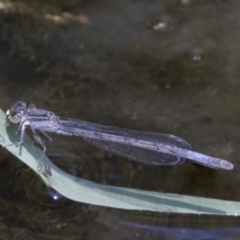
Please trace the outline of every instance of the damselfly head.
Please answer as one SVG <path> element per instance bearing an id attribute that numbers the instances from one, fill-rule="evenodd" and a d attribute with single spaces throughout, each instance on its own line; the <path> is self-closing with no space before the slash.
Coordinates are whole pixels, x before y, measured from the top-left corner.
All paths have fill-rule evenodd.
<path id="1" fill-rule="evenodd" d="M 19 123 L 21 120 L 22 115 L 26 109 L 27 107 L 26 103 L 21 101 L 20 101 L 16 103 L 11 109 L 7 110 L 6 115 L 8 120 L 13 123 Z"/>

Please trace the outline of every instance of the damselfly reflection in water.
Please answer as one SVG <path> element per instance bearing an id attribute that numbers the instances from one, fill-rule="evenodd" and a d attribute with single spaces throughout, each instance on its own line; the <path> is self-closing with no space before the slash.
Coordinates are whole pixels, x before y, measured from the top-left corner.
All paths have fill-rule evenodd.
<path id="1" fill-rule="evenodd" d="M 43 150 L 43 157 L 47 148 L 37 131 L 37 130 L 47 136 L 46 132 L 49 132 L 71 136 L 80 136 L 85 140 L 98 147 L 131 160 L 140 162 L 151 165 L 179 165 L 184 163 L 186 158 L 200 164 L 212 168 L 216 168 L 228 170 L 232 170 L 234 165 L 225 160 L 201 154 L 190 150 L 191 146 L 184 140 L 178 137 L 172 135 L 148 132 L 144 132 L 97 124 L 84 121 L 61 117 L 57 116 L 52 112 L 35 108 L 35 106 L 31 104 L 27 107 L 25 102 L 19 101 L 10 109 L 6 113 L 6 121 L 9 123 L 18 124 L 18 132 L 20 132 L 20 140 L 10 145 L 20 145 L 24 142 L 25 130 L 29 126 L 33 133 L 35 140 L 39 143 Z M 39 162 L 40 167 L 41 165 L 42 157 Z"/>

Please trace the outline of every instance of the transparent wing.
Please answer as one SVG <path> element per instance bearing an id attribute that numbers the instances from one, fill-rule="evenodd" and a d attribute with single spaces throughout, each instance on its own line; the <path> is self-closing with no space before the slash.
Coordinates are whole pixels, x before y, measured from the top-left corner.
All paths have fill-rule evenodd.
<path id="1" fill-rule="evenodd" d="M 168 154 L 163 153 L 150 150 L 122 144 L 117 143 L 108 141 L 98 140 L 84 137 L 85 140 L 94 145 L 107 151 L 111 152 L 124 158 L 143 163 L 151 165 L 179 165 L 184 163 L 186 159 L 175 156 Z"/>
<path id="2" fill-rule="evenodd" d="M 162 143 L 181 148 L 186 149 L 190 149 L 191 147 L 186 141 L 178 137 L 172 135 L 147 132 L 138 131 L 109 126 L 105 126 L 98 124 L 77 120 L 67 119 L 63 118 L 59 118 L 60 123 L 65 129 L 69 129 L 69 131 L 74 132 L 74 135 L 81 136 L 81 134 L 78 134 L 78 130 L 81 129 L 92 131 L 99 133 L 111 134 L 115 136 L 127 137 L 132 138 L 139 140 L 145 140 L 150 141 L 156 143 Z M 85 140 L 94 145 L 105 150 L 134 161 L 141 162 L 146 164 L 155 165 L 177 165 L 185 163 L 185 158 L 180 157 L 147 149 L 134 146 L 130 145 L 122 144 L 111 141 L 106 140 L 98 139 L 82 136 Z"/>

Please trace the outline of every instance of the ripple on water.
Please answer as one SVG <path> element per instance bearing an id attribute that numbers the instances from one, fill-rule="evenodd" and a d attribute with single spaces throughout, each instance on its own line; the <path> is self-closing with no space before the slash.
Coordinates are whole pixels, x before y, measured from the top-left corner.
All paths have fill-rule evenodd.
<path id="1" fill-rule="evenodd" d="M 195 0 L 175 0 L 175 4 L 178 6 L 188 6 L 192 5 L 197 1 Z"/>
<path id="2" fill-rule="evenodd" d="M 184 55 L 187 61 L 194 64 L 199 64 L 203 62 L 204 62 L 205 58 L 205 55 L 203 49 L 202 49 L 198 47 L 194 48 L 186 52 Z"/>
<path id="3" fill-rule="evenodd" d="M 170 16 L 166 15 L 161 15 L 163 16 L 152 16 L 145 20 L 145 26 L 151 30 L 158 32 L 167 32 L 172 30 L 176 27 L 177 23 L 177 21 Z"/>
<path id="4" fill-rule="evenodd" d="M 77 224 L 84 225 L 94 220 L 88 215 L 88 205 L 72 201 L 68 199 L 53 189 L 47 187 L 40 179 L 37 174 L 25 165 L 15 169 L 15 171 L 9 179 L 9 182 L 5 184 L 3 189 L 5 198 L 3 202 L 8 204 L 1 210 L 3 214 L 3 221 L 6 225 L 8 230 L 5 234 L 9 234 L 7 238 L 12 237 L 23 237 L 30 236 L 37 228 L 39 232 L 48 234 L 51 232 L 58 231 L 64 227 L 65 228 L 77 218 L 79 223 Z M 76 157 L 65 152 L 51 153 L 49 153 L 49 158 L 71 174 L 79 177 L 83 174 L 81 168 L 82 168 L 81 164 L 75 164 Z M 81 163 L 81 159 L 78 159 L 78 163 Z"/>

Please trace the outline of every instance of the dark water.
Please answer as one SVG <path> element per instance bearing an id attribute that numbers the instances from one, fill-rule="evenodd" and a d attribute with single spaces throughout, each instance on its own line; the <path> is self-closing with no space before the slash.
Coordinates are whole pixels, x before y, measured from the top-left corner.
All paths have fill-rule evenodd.
<path id="1" fill-rule="evenodd" d="M 240 140 L 240 94 L 240 73 L 239 69 L 240 55 L 239 11 L 240 3 L 236 1 L 219 0 L 207 1 L 190 0 L 150 1 L 145 0 L 87 1 L 83 0 L 39 1 L 22 1 L 0 2 L 0 80 L 1 108 L 5 110 L 18 99 L 33 103 L 38 107 L 50 110 L 61 116 L 77 118 L 98 123 L 141 130 L 174 134 L 187 140 L 196 151 L 229 160 L 236 165 L 233 171 L 217 171 L 203 167 L 187 161 L 184 165 L 177 167 L 153 167 L 131 162 L 97 149 L 75 138 L 53 136 L 54 141 L 47 144 L 53 160 L 72 174 L 104 184 L 165 192 L 240 201 L 238 165 Z M 77 203 L 69 200 L 43 185 L 37 175 L 3 149 L 0 160 L 1 173 L 0 178 L 0 239 L 210 239 L 240 239 L 239 217 L 223 217 L 170 214 L 117 210 Z"/>

